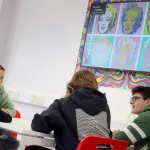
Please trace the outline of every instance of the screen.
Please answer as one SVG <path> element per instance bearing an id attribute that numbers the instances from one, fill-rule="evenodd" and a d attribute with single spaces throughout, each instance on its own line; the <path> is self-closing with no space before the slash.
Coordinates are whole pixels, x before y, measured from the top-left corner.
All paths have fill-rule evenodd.
<path id="1" fill-rule="evenodd" d="M 150 72 L 150 2 L 125 2 L 123 3 L 92 3 L 90 12 L 88 20 L 88 24 L 85 43 L 81 62 L 81 66 L 88 67 L 102 68 L 122 70 Z"/>

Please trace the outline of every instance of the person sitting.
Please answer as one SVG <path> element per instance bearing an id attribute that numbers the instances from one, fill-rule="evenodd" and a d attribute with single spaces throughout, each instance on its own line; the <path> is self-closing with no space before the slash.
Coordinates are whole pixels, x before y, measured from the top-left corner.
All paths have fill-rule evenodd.
<path id="1" fill-rule="evenodd" d="M 5 71 L 3 67 L 0 64 L 0 122 L 4 122 L 9 123 L 12 121 L 12 117 L 14 117 L 15 113 L 14 105 L 9 101 L 9 99 L 8 95 L 4 89 L 4 87 L 2 85 L 3 80 L 4 76 L 4 71 Z M 0 129 L 0 150 L 17 150 L 18 146 L 19 146 L 19 142 L 14 138 L 10 136 L 10 132 Z"/>
<path id="2" fill-rule="evenodd" d="M 5 72 L 4 68 L 0 65 L 0 122 L 11 122 L 13 116 L 14 118 L 15 114 L 15 111 L 14 106 L 9 100 L 8 94 L 6 92 L 3 86 L 2 85 L 3 80 L 4 76 L 4 72 Z"/>
<path id="3" fill-rule="evenodd" d="M 116 130 L 112 133 L 114 134 L 113 137 L 114 139 L 123 140 L 127 141 L 129 146 L 134 145 L 134 149 L 137 150 L 150 150 L 150 87 L 139 86 L 132 89 L 132 95 L 133 95 L 130 101 L 131 107 L 132 105 L 132 113 L 135 114 L 139 115 L 133 122 L 133 123 L 129 125 L 124 131 Z"/>
<path id="4" fill-rule="evenodd" d="M 109 108 L 105 94 L 101 93 L 98 89 L 98 84 L 95 77 L 90 71 L 86 70 L 80 70 L 74 74 L 71 80 L 67 86 L 66 96 L 64 98 L 58 99 L 53 102 L 48 109 L 44 111 L 40 114 L 35 114 L 34 118 L 33 118 L 31 126 L 33 130 L 38 132 L 49 133 L 54 130 L 54 136 L 56 143 L 56 150 L 76 150 L 77 147 L 81 139 L 85 137 L 85 136 L 89 136 L 93 135 L 94 136 L 111 137 L 110 123 L 111 117 Z M 28 150 L 43 150 L 47 148 L 36 146 L 30 146 L 25 149 Z"/>

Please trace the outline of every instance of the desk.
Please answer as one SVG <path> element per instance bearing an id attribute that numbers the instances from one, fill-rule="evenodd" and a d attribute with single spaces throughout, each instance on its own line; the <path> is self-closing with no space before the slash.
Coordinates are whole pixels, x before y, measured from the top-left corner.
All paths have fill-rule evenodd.
<path id="1" fill-rule="evenodd" d="M 46 134 L 38 132 L 32 131 L 31 128 L 31 123 L 30 121 L 14 118 L 13 118 L 11 123 L 4 123 L 0 122 L 0 128 L 7 131 L 14 132 L 22 136 L 21 137 L 21 138 L 19 150 L 24 150 L 26 144 L 27 145 L 36 145 L 48 147 L 53 148 L 55 147 L 55 142 L 54 138 L 52 134 Z"/>
<path id="2" fill-rule="evenodd" d="M 19 150 L 24 150 L 26 144 L 27 145 L 37 145 L 42 146 L 49 147 L 54 149 L 55 145 L 55 141 L 53 135 L 51 134 L 46 134 L 38 132 L 32 131 L 31 128 L 31 121 L 29 121 L 21 119 L 13 118 L 11 123 L 4 123 L 0 122 L 0 128 L 8 131 L 17 133 L 17 134 L 21 135 L 21 138 Z M 126 127 L 128 125 L 126 124 L 117 122 L 113 121 L 112 120 L 111 128 L 114 129 L 122 129 Z"/>
<path id="3" fill-rule="evenodd" d="M 111 129 L 112 131 L 118 129 L 120 130 L 124 130 L 129 124 L 130 123 L 124 123 L 112 120 L 111 123 Z"/>

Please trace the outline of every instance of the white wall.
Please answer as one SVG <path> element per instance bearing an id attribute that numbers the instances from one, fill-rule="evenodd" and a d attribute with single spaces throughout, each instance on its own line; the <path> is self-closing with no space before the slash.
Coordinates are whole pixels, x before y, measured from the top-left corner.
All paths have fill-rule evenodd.
<path id="1" fill-rule="evenodd" d="M 70 79 L 74 71 L 78 54 L 80 44 L 81 36 L 85 18 L 88 0 L 66 0 L 65 2 L 61 0 L 54 1 L 50 0 L 16 0 L 16 3 L 13 15 L 13 19 L 11 25 L 11 30 L 7 42 L 8 42 L 3 57 L 4 58 L 3 63 L 6 67 L 5 86 L 9 87 L 23 91 L 29 91 L 37 93 L 47 93 L 60 96 L 65 94 L 65 90 L 66 84 Z M 100 91 L 107 93 L 108 100 L 111 110 L 112 116 L 112 120 L 122 122 L 128 122 L 131 118 L 129 114 L 130 108 L 128 102 L 131 95 L 129 91 L 120 90 L 118 89 L 106 88 L 100 87 Z M 16 109 L 20 110 L 23 119 L 31 119 L 36 112 L 41 112 L 44 108 L 37 107 L 25 104 L 17 103 L 15 102 Z M 53 102 L 51 100 L 49 103 Z"/>
<path id="2" fill-rule="evenodd" d="M 74 1 L 66 0 L 65 2 L 61 0 L 57 1 L 47 0 L 16 0 L 16 4 L 14 9 L 11 26 L 11 30 L 8 37 L 7 42 L 7 46 L 3 55 L 3 63 L 6 69 L 5 81 L 4 82 L 5 87 L 9 87 L 13 89 L 18 89 L 22 91 L 30 91 L 36 93 L 46 93 L 59 96 L 64 95 L 67 82 L 69 81 L 75 69 L 80 43 L 85 17 L 87 6 L 88 0 L 78 0 Z M 21 111 L 24 107 L 28 107 L 23 104 L 19 104 L 17 108 Z M 21 116 L 27 118 L 31 112 L 29 110 Z M 35 112 L 39 112 L 36 108 L 34 108 Z"/>
<path id="3" fill-rule="evenodd" d="M 7 53 L 5 56 L 5 66 L 7 66 L 6 70 L 5 85 L 10 86 L 16 88 L 21 88 L 33 91 L 50 93 L 54 94 L 63 95 L 65 92 L 65 88 L 66 84 L 70 79 L 75 69 L 75 66 L 79 49 L 81 36 L 84 23 L 87 5 L 88 1 L 84 0 L 80 1 L 80 0 L 73 1 L 67 0 L 65 2 L 61 0 L 56 1 L 48 0 L 17 0 L 15 11 L 13 18 L 12 26 L 9 40 L 9 44 L 7 48 Z"/>
<path id="4" fill-rule="evenodd" d="M 35 114 L 36 113 L 40 113 L 45 109 L 41 107 L 37 107 L 33 105 L 20 103 L 16 102 L 13 102 L 13 104 L 14 104 L 16 109 L 19 110 L 20 114 L 21 114 L 21 118 L 22 118 L 26 120 L 32 120 Z"/>
<path id="5" fill-rule="evenodd" d="M 0 64 L 4 65 L 3 64 L 3 57 L 4 53 L 8 40 L 7 41 L 9 34 L 11 25 L 13 10 L 14 10 L 15 2 L 17 0 L 0 0 Z"/>

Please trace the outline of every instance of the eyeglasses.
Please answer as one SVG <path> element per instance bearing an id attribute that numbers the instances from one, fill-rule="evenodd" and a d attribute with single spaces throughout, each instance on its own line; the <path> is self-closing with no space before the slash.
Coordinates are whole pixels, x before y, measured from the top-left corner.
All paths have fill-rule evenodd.
<path id="1" fill-rule="evenodd" d="M 149 98 L 146 98 L 138 96 L 134 96 L 130 98 L 130 100 L 131 102 L 135 102 L 140 99 L 141 99 L 145 100 Z"/>

